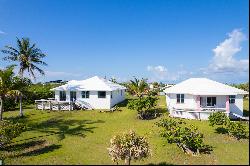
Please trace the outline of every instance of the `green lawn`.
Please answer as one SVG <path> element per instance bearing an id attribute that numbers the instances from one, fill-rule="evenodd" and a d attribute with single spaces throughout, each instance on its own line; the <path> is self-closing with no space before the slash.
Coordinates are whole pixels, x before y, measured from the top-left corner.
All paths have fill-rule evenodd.
<path id="1" fill-rule="evenodd" d="M 244 103 L 243 107 L 244 113 L 243 111 L 244 116 L 249 116 L 249 99 L 244 99 L 243 105 Z"/>
<path id="2" fill-rule="evenodd" d="M 190 120 L 186 120 L 187 123 L 191 123 L 197 126 L 204 135 L 206 144 L 213 146 L 213 151 L 209 154 L 202 154 L 199 156 L 192 156 L 185 154 L 174 144 L 167 144 L 159 135 L 159 128 L 153 124 L 161 118 L 150 120 L 140 120 L 136 119 L 136 112 L 122 107 L 122 112 L 106 113 L 101 113 L 97 110 L 93 111 L 66 111 L 62 112 L 54 111 L 40 111 L 29 108 L 25 108 L 25 117 L 21 120 L 28 125 L 28 131 L 24 132 L 20 137 L 16 138 L 12 146 L 7 148 L 8 150 L 0 152 L 1 158 L 4 158 L 4 164 L 115 164 L 110 159 L 107 152 L 110 138 L 115 134 L 131 129 L 135 130 L 138 134 L 146 136 L 149 140 L 152 151 L 152 157 L 132 164 L 158 164 L 162 163 L 169 164 L 249 164 L 249 140 L 242 140 L 238 141 L 223 134 L 216 133 L 213 127 L 209 126 L 207 121 Z M 4 118 L 14 118 L 18 116 L 18 111 L 4 113 Z M 161 100 L 158 107 L 165 108 L 165 98 L 161 96 Z"/>

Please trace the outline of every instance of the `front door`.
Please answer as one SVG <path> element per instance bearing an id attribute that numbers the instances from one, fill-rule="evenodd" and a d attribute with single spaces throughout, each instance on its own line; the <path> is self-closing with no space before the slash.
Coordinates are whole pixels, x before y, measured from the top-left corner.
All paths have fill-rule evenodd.
<path id="1" fill-rule="evenodd" d="M 70 91 L 70 101 L 75 101 L 76 99 L 76 91 Z"/>

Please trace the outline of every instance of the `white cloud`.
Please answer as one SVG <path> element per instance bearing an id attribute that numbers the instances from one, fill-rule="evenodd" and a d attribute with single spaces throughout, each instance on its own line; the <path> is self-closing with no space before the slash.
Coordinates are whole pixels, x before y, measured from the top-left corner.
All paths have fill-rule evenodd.
<path id="1" fill-rule="evenodd" d="M 182 80 L 187 78 L 193 74 L 193 73 L 186 70 L 185 70 L 183 65 L 178 66 L 181 68 L 176 72 L 172 72 L 168 71 L 168 69 L 164 66 L 160 65 L 158 66 L 147 66 L 147 71 L 152 72 L 153 76 L 149 78 L 150 83 L 151 82 L 156 81 L 173 81 Z"/>
<path id="2" fill-rule="evenodd" d="M 211 72 L 218 73 L 227 73 L 244 72 L 248 72 L 249 70 L 249 59 L 245 59 L 237 60 L 235 57 L 236 54 L 241 51 L 242 48 L 241 45 L 243 41 L 247 40 L 246 36 L 242 33 L 240 29 L 236 29 L 234 30 L 228 34 L 228 38 L 226 39 L 213 49 L 214 55 L 211 62 L 208 67 L 202 69 L 204 72 L 204 74 L 211 73 Z"/>
<path id="3" fill-rule="evenodd" d="M 159 65 L 157 66 L 147 66 L 147 70 L 153 73 L 155 78 L 159 80 L 164 80 L 167 75 L 167 68 L 163 66 Z"/>
<path id="4" fill-rule="evenodd" d="M 45 71 L 45 75 L 49 77 L 68 77 L 66 76 L 78 77 L 82 75 L 78 73 L 72 73 L 60 71 L 47 71 L 49 70 Z"/>
<path id="5" fill-rule="evenodd" d="M 7 34 L 5 32 L 0 30 L 0 34 Z"/>

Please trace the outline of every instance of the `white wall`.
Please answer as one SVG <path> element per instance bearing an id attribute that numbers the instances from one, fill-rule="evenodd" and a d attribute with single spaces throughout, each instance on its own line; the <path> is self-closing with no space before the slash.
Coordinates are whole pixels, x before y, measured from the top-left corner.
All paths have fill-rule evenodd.
<path id="1" fill-rule="evenodd" d="M 174 108 L 185 109 L 197 109 L 196 96 L 192 95 L 184 94 L 184 103 L 177 103 L 176 94 L 166 94 L 166 100 L 168 109 L 170 112 L 171 115 L 171 110 L 174 106 Z M 242 116 L 243 114 L 243 95 L 236 95 L 235 103 L 230 103 L 230 112 L 232 112 Z M 226 95 L 222 96 L 213 96 L 210 95 L 206 96 L 199 96 L 202 97 L 216 97 L 216 107 L 222 108 L 226 108 Z"/>
<path id="2" fill-rule="evenodd" d="M 115 90 L 116 91 L 112 91 L 111 106 L 112 107 L 116 104 L 121 102 L 125 100 L 125 90 Z M 120 92 L 122 91 L 122 93 Z"/>
<path id="3" fill-rule="evenodd" d="M 76 94 L 76 98 L 79 99 L 80 99 L 86 102 L 92 106 L 92 108 L 97 109 L 109 109 L 115 105 L 116 104 L 124 100 L 125 100 L 125 90 L 122 90 L 122 96 L 120 90 L 116 91 L 113 91 L 113 97 L 111 100 L 111 93 L 110 91 L 106 91 L 106 98 L 98 98 L 98 91 L 90 91 L 89 94 L 89 98 L 82 98 L 81 91 L 77 91 Z M 55 91 L 55 99 L 59 101 L 60 99 L 60 91 Z M 70 101 L 70 91 L 66 91 L 66 101 Z"/>
<path id="4" fill-rule="evenodd" d="M 177 98 L 176 94 L 167 94 L 166 97 L 167 105 L 169 109 L 174 107 L 175 108 L 180 108 L 180 109 L 184 108 L 195 109 L 197 107 L 196 100 L 195 96 L 187 94 L 184 94 L 184 103 L 177 103 Z"/>
<path id="5" fill-rule="evenodd" d="M 235 113 L 239 115 L 243 116 L 243 95 L 236 95 L 235 103 L 234 104 L 232 103 L 231 105 L 231 102 L 229 106 L 230 108 L 230 112 Z"/>

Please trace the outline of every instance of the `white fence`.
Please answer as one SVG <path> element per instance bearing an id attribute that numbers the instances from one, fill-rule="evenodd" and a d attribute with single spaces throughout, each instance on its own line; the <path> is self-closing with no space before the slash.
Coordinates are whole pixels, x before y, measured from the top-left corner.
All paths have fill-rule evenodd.
<path id="1" fill-rule="evenodd" d="M 43 110 L 69 110 L 69 111 L 74 109 L 74 107 L 73 102 L 60 101 L 50 100 L 46 100 L 40 99 L 42 100 L 35 100 L 36 108 L 36 109 Z"/>

